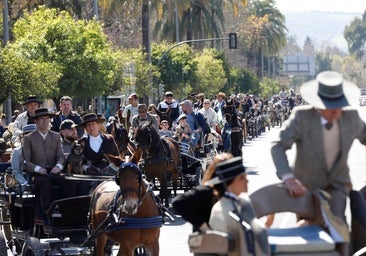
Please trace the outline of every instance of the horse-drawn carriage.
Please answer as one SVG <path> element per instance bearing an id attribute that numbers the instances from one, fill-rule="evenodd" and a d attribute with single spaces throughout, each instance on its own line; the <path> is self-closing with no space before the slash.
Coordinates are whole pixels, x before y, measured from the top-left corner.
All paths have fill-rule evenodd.
<path id="1" fill-rule="evenodd" d="M 158 241 L 160 228 L 163 223 L 164 209 L 156 198 L 149 183 L 145 179 L 140 168 L 133 162 L 125 162 L 117 157 L 110 162 L 115 163 L 116 177 L 106 176 L 92 176 L 86 175 L 58 176 L 57 179 L 63 179 L 63 184 L 67 189 L 71 183 L 80 187 L 75 195 L 62 196 L 58 183 L 54 185 L 52 193 L 59 196 L 45 213 L 41 209 L 37 195 L 31 187 L 25 189 L 19 185 L 10 188 L 6 184 L 5 180 L 6 175 L 10 175 L 11 169 L 1 174 L 2 179 L 0 213 L 0 256 L 11 255 L 35 256 L 42 255 L 106 255 L 111 255 L 113 246 L 118 242 L 120 253 L 124 255 L 134 255 L 148 251 L 153 255 L 159 255 Z"/>

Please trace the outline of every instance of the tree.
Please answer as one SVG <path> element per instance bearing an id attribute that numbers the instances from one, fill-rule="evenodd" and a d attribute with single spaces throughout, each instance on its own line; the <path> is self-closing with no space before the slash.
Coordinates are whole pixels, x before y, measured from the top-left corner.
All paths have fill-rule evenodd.
<path id="1" fill-rule="evenodd" d="M 303 51 L 304 54 L 310 56 L 314 55 L 315 53 L 315 47 L 311 39 L 307 36 L 304 42 Z"/>
<path id="2" fill-rule="evenodd" d="M 363 14 L 361 20 L 359 17 L 355 17 L 355 19 L 347 26 L 346 27 L 344 31 L 344 37 L 348 44 L 348 49 L 351 54 L 355 54 L 358 59 L 360 59 L 365 55 L 366 45 L 366 9 Z"/>
<path id="3" fill-rule="evenodd" d="M 330 54 L 328 53 L 317 53 L 316 56 L 316 69 L 317 73 L 319 73 L 323 71 L 332 70 L 332 58 Z"/>
<path id="4" fill-rule="evenodd" d="M 248 57 L 248 63 L 250 67 L 254 68 L 258 76 L 260 75 L 260 66 L 263 65 L 262 60 L 262 55 L 271 56 L 276 55 L 286 44 L 286 35 L 287 29 L 285 25 L 285 16 L 276 8 L 274 0 L 265 0 L 261 1 L 253 1 L 249 6 L 250 15 L 242 29 L 243 29 L 244 38 L 249 41 L 243 44 L 249 46 L 246 50 Z M 253 34 L 256 37 L 252 38 Z M 251 24 L 248 27 L 247 24 Z M 248 37 L 244 35 L 250 35 Z"/>
<path id="5" fill-rule="evenodd" d="M 27 14 L 16 22 L 14 29 L 15 41 L 3 50 L 3 59 L 9 59 L 15 55 L 16 61 L 8 63 L 9 67 L 1 66 L 2 81 L 6 81 L 6 87 L 20 97 L 28 94 L 27 90 L 35 90 L 36 94 L 44 97 L 58 99 L 62 94 L 85 99 L 97 95 L 102 95 L 110 91 L 112 86 L 116 84 L 114 80 L 114 74 L 116 62 L 116 57 L 107 43 L 106 38 L 102 31 L 101 25 L 96 21 L 76 21 L 65 11 L 60 12 L 55 9 L 48 9 L 41 7 L 31 14 Z M 7 69 L 11 69 L 15 72 L 14 79 L 18 79 L 20 88 L 15 91 L 11 88 L 13 83 L 6 75 Z M 16 62 L 23 63 L 29 71 L 23 73 L 14 66 Z M 45 78 L 45 83 L 41 82 Z"/>
<path id="6" fill-rule="evenodd" d="M 204 92 L 206 96 L 214 96 L 222 88 L 223 88 L 227 81 L 227 79 L 222 60 L 215 58 L 215 54 L 214 50 L 205 49 L 201 55 L 197 56 L 194 60 L 197 64 L 197 72 L 196 70 L 197 78 L 197 83 L 191 86 L 194 93 Z"/>

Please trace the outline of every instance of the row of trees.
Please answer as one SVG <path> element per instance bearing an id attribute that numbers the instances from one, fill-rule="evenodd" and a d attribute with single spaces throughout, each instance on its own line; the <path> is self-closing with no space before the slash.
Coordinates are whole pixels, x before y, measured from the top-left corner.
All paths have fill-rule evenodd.
<path id="1" fill-rule="evenodd" d="M 177 48 L 170 52 L 162 63 L 158 65 L 163 54 L 171 45 L 165 42 L 152 44 L 151 63 L 145 61 L 148 53 L 140 54 L 144 47 L 134 48 L 122 48 L 107 39 L 105 32 L 107 26 L 93 19 L 75 19 L 89 14 L 81 12 L 75 1 L 45 1 L 49 5 L 68 10 L 60 11 L 42 6 L 30 14 L 24 11 L 31 9 L 39 3 L 35 0 L 29 2 L 21 8 L 21 4 L 12 9 L 14 23 L 11 32 L 12 41 L 1 51 L 0 74 L 0 82 L 4 89 L 0 93 L 0 103 L 10 94 L 15 101 L 21 101 L 26 95 L 36 94 L 42 97 L 56 99 L 65 94 L 80 98 L 89 98 L 99 95 L 108 95 L 123 92 L 126 87 L 130 86 L 131 81 L 126 74 L 126 67 L 132 63 L 135 68 L 134 79 L 137 92 L 147 96 L 155 95 L 158 82 L 164 84 L 166 90 L 175 91 L 178 97 L 184 97 L 193 92 L 203 92 L 207 95 L 212 96 L 220 90 L 228 92 L 244 92 L 259 93 L 259 81 L 256 74 L 242 67 L 238 68 L 232 68 L 224 54 L 213 49 L 209 50 L 195 51 L 198 45 L 188 45 Z M 230 6 L 233 12 L 238 13 L 239 1 L 213 1 L 216 5 L 205 5 L 205 1 L 182 1 L 182 5 L 175 3 L 174 7 L 177 14 L 180 9 L 188 11 L 196 10 L 198 16 L 203 15 L 208 9 L 217 16 L 210 21 L 206 20 L 207 27 L 199 33 L 186 31 L 186 39 L 189 34 L 203 38 L 212 36 L 221 37 L 220 29 L 210 29 L 208 25 L 215 20 L 223 18 L 223 13 L 217 10 Z M 107 22 L 107 13 L 112 10 L 118 13 L 127 1 L 104 1 L 102 8 L 105 12 L 103 21 Z M 165 1 L 161 6 L 167 13 L 169 1 Z M 269 13 L 262 13 L 266 21 L 263 25 L 268 25 Z M 169 33 L 161 32 L 160 37 L 169 35 Z M 253 48 L 257 40 L 252 40 L 251 44 Z M 247 1 L 240 1 L 240 4 L 245 5 Z M 271 4 L 272 0 L 264 1 Z M 214 34 L 207 33 L 216 30 Z M 260 51 L 264 51 L 263 44 Z"/>

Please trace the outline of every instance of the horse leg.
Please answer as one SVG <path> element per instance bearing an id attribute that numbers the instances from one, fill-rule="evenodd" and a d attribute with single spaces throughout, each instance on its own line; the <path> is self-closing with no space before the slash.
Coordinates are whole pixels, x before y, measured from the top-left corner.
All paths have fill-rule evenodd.
<path id="1" fill-rule="evenodd" d="M 165 207 L 169 207 L 169 203 L 168 200 L 169 198 L 167 186 L 167 178 L 166 174 L 162 174 L 160 177 L 159 181 L 160 183 L 160 196 L 162 203 L 164 200 L 164 203 Z"/>
<path id="2" fill-rule="evenodd" d="M 107 241 L 107 237 L 104 235 L 100 235 L 95 241 L 95 251 L 97 256 L 104 256 L 105 254 L 105 248 Z"/>
<path id="3" fill-rule="evenodd" d="M 151 244 L 147 246 L 145 246 L 145 248 L 148 253 L 148 255 L 153 256 L 158 256 L 159 254 L 159 243 L 158 239 L 156 240 Z"/>

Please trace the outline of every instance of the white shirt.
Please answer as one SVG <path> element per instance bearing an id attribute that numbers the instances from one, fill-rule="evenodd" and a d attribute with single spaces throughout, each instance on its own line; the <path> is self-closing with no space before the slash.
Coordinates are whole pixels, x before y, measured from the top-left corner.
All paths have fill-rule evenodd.
<path id="1" fill-rule="evenodd" d="M 103 140 L 100 135 L 99 133 L 98 136 L 94 137 L 89 135 L 90 146 L 93 151 L 97 153 L 99 150 L 103 141 Z"/>

